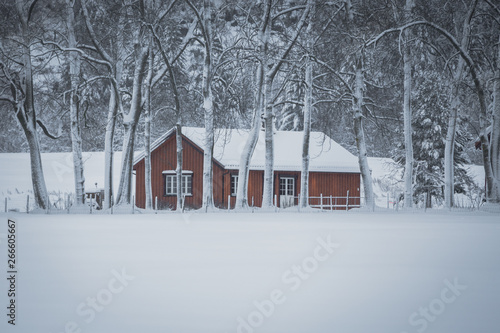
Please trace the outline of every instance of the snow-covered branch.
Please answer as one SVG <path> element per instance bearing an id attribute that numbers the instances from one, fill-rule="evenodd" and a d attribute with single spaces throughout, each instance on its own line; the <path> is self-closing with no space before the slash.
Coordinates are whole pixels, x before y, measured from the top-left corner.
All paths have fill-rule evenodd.
<path id="1" fill-rule="evenodd" d="M 87 30 L 96 49 L 103 59 L 104 59 L 110 64 L 113 62 L 111 57 L 105 50 L 100 43 L 90 21 L 90 17 L 88 11 L 87 4 L 87 0 L 81 0 L 81 5 L 83 12 L 84 19 L 86 26 Z"/>
<path id="2" fill-rule="evenodd" d="M 57 47 L 60 51 L 69 52 L 77 52 L 86 60 L 103 65 L 107 66 L 109 68 L 108 69 L 112 70 L 112 66 L 111 63 L 105 60 L 101 60 L 90 56 L 85 52 L 82 50 L 78 48 L 72 48 L 64 47 L 54 42 L 42 40 L 39 42 L 43 45 L 51 45 Z"/>

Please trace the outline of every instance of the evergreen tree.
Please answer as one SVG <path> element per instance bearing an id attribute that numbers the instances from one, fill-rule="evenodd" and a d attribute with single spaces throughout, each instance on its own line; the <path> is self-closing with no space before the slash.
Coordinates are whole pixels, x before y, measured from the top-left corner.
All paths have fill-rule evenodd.
<path id="1" fill-rule="evenodd" d="M 449 103 L 446 97 L 448 89 L 447 84 L 437 72 L 424 72 L 414 80 L 417 84 L 414 91 L 414 109 L 413 128 L 415 168 L 414 202 L 424 201 L 427 208 L 431 208 L 433 201 L 439 205 L 443 202 L 444 157 L 445 141 L 447 126 L 446 117 L 449 112 Z M 455 193 L 465 193 L 466 185 L 471 182 L 463 165 L 469 162 L 464 150 L 469 138 L 459 124 L 455 146 L 454 162 L 455 170 Z"/>

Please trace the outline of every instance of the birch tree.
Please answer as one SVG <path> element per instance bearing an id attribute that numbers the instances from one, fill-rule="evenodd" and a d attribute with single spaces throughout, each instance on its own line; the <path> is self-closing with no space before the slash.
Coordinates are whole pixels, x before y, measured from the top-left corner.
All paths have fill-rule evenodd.
<path id="1" fill-rule="evenodd" d="M 486 198 L 488 202 L 497 203 L 500 201 L 500 195 L 499 191 L 500 185 L 500 181 L 497 176 L 493 173 L 492 162 L 492 156 L 490 144 L 488 137 L 488 112 L 484 84 L 480 79 L 476 63 L 467 50 L 463 48 L 454 36 L 445 29 L 434 23 L 426 21 L 415 21 L 398 28 L 385 30 L 366 45 L 374 44 L 383 36 L 389 33 L 400 32 L 415 26 L 424 26 L 432 29 L 438 32 L 441 36 L 445 37 L 459 55 L 465 62 L 472 80 L 479 104 L 479 136 L 482 153 L 483 166 L 485 171 L 486 187 Z"/>
<path id="2" fill-rule="evenodd" d="M 272 15 L 271 17 L 272 0 L 266 0 L 264 4 L 263 16 L 260 28 L 258 34 L 258 51 L 259 63 L 256 77 L 254 105 L 254 113 L 252 125 L 249 135 L 242 152 L 240 160 L 236 208 L 244 208 L 248 206 L 247 200 L 248 192 L 248 178 L 249 164 L 257 142 L 260 128 L 260 120 L 262 116 L 265 133 L 265 156 L 264 185 L 262 207 L 268 208 L 273 206 L 274 151 L 274 140 L 272 84 L 275 78 L 289 54 L 299 36 L 301 31 L 305 24 L 312 5 L 312 1 L 308 0 L 306 6 L 299 6 L 286 9 L 282 13 L 278 13 L 276 17 L 294 10 L 304 9 L 301 17 L 289 41 L 283 50 L 275 60 L 271 68 L 268 68 L 270 61 L 269 44 L 271 32 Z"/>
<path id="3" fill-rule="evenodd" d="M 314 4 L 309 17 L 308 24 L 305 35 L 306 39 L 306 48 L 307 52 L 305 56 L 305 80 L 306 90 L 305 90 L 303 114 L 304 121 L 302 149 L 302 166 L 301 171 L 300 198 L 299 206 L 305 208 L 309 206 L 309 171 L 310 155 L 309 151 L 311 132 L 311 118 L 313 99 L 313 60 L 312 60 L 314 44 L 314 39 L 312 34 L 313 20 L 315 9 Z"/>
<path id="4" fill-rule="evenodd" d="M 80 76 L 81 60 L 79 52 L 75 51 L 69 51 L 70 82 L 71 86 L 70 99 L 70 111 L 71 135 L 73 162 L 73 168 L 75 184 L 75 201 L 78 206 L 84 203 L 85 186 L 84 169 L 82 155 L 82 141 L 80 123 Z M 66 0 L 67 21 L 68 45 L 68 49 L 77 49 L 77 44 L 75 26 L 75 0 Z"/>
<path id="5" fill-rule="evenodd" d="M 150 26 L 150 28 L 153 38 L 165 65 L 168 75 L 169 82 L 173 93 L 175 108 L 175 115 L 176 119 L 175 124 L 176 146 L 176 179 L 177 183 L 176 194 L 177 198 L 176 205 L 176 210 L 180 212 L 183 207 L 182 184 L 183 152 L 182 140 L 182 126 L 183 122 L 182 118 L 181 99 L 174 69 L 174 64 L 181 55 L 186 46 L 190 43 L 193 36 L 193 31 L 196 26 L 196 20 L 189 28 L 187 33 L 184 37 L 180 52 L 173 60 L 170 60 L 165 49 L 164 48 L 161 40 L 156 31 L 156 27 Z M 165 17 L 171 7 L 170 7 L 165 11 L 158 16 L 161 18 Z"/>
<path id="6" fill-rule="evenodd" d="M 132 193 L 132 173 L 136 132 L 140 117 L 144 107 L 144 96 L 142 86 L 144 82 L 150 48 L 143 36 L 145 29 L 143 22 L 147 22 L 147 18 L 145 14 L 148 10 L 148 3 L 140 3 L 139 8 L 133 8 L 132 3 L 127 2 L 126 7 L 130 14 L 129 16 L 136 19 L 128 22 L 131 26 L 133 36 L 131 46 L 133 57 L 131 69 L 133 70 L 133 81 L 130 95 L 131 95 L 128 111 L 123 110 L 123 123 L 124 133 L 122 151 L 122 166 L 119 185 L 116 200 L 117 204 L 130 204 Z"/>
<path id="7" fill-rule="evenodd" d="M 248 208 L 248 180 L 250 161 L 254 152 L 259 136 L 262 112 L 264 105 L 264 72 L 267 68 L 267 48 L 269 35 L 267 32 L 271 18 L 271 0 L 266 0 L 262 20 L 258 33 L 258 54 L 260 57 L 257 67 L 254 88 L 254 105 L 252 125 L 248 138 L 241 153 L 238 177 L 237 197 L 236 198 L 235 209 Z"/>
<path id="8" fill-rule="evenodd" d="M 205 210 L 213 208 L 214 204 L 213 199 L 213 167 L 212 162 L 213 158 L 214 138 L 214 107 L 212 87 L 212 81 L 214 73 L 213 64 L 212 44 L 213 40 L 212 30 L 211 9 L 211 0 L 203 0 L 203 16 L 190 0 L 186 0 L 189 6 L 191 7 L 197 18 L 203 38 L 204 58 L 202 88 L 204 119 L 205 128 L 204 143 L 203 178 L 202 208 Z"/>
<path id="9" fill-rule="evenodd" d="M 497 181 L 497 192 L 500 192 L 498 182 L 500 182 L 500 35 L 499 37 L 499 41 L 497 45 L 496 69 L 495 74 L 495 79 L 493 89 L 494 104 L 493 105 L 493 117 L 491 133 L 491 156 L 492 172 Z M 500 193 L 497 193 L 497 200 L 500 201 Z"/>
<path id="10" fill-rule="evenodd" d="M 444 190 L 445 206 L 451 208 L 454 203 L 454 196 L 455 188 L 454 184 L 455 180 L 454 173 L 454 163 L 455 141 L 457 126 L 457 120 L 459 113 L 460 106 L 459 91 L 459 86 L 464 78 L 465 62 L 463 58 L 459 56 L 455 71 L 453 75 L 453 82 L 449 96 L 450 104 L 450 115 L 449 115 L 447 132 L 445 142 L 444 167 L 444 182 L 445 186 Z M 478 0 L 473 0 L 466 16 L 463 22 L 462 29 L 461 48 L 465 50 L 469 46 L 471 30 L 471 23 Z"/>
<path id="11" fill-rule="evenodd" d="M 355 72 L 354 93 L 352 101 L 353 105 L 353 110 L 354 132 L 357 150 L 358 150 L 358 161 L 362 177 L 366 204 L 369 209 L 373 209 L 375 204 L 374 200 L 373 183 L 371 175 L 371 171 L 368 164 L 366 145 L 363 122 L 364 116 L 362 111 L 364 98 L 364 74 L 363 55 L 361 50 L 355 59 Z"/>
<path id="12" fill-rule="evenodd" d="M 148 47 L 143 45 L 139 39 L 139 31 L 134 37 L 134 67 L 132 95 L 128 112 L 123 114 L 123 120 L 124 134 L 122 152 L 122 166 L 119 185 L 116 200 L 117 204 L 130 204 L 132 192 L 132 176 L 133 158 L 136 134 L 138 124 L 142 109 L 142 88 L 149 49 Z"/>
<path id="13" fill-rule="evenodd" d="M 214 206 L 213 197 L 213 166 L 212 162 L 213 158 L 214 140 L 214 108 L 212 88 L 213 69 L 212 50 L 212 37 L 211 6 L 211 0 L 203 0 L 203 29 L 205 51 L 203 73 L 202 91 L 205 127 L 205 141 L 203 167 L 203 195 L 202 206 L 205 210 Z"/>
<path id="14" fill-rule="evenodd" d="M 497 191 L 492 193 L 492 201 L 500 204 L 500 33 L 498 36 L 498 42 L 496 46 L 495 61 L 496 66 L 494 74 L 493 95 L 493 102 L 492 121 L 490 138 L 491 142 L 491 165 L 493 182 L 497 184 L 488 185 Z M 495 11 L 497 19 L 500 17 L 500 7 L 495 5 L 491 0 L 487 0 L 488 5 Z"/>
<path id="15" fill-rule="evenodd" d="M 412 62 L 410 45 L 411 33 L 407 30 L 405 32 L 405 44 L 403 48 L 403 55 L 404 89 L 403 106 L 405 155 L 404 184 L 404 204 L 405 208 L 410 208 L 413 204 L 413 164 L 414 160 L 413 153 L 412 127 L 411 96 L 411 90 L 412 78 L 411 74 L 412 66 Z M 412 17 L 412 9 L 414 6 L 414 0 L 406 0 L 404 11 L 404 16 L 405 22 L 409 22 Z"/>
<path id="16" fill-rule="evenodd" d="M 89 13 L 87 0 L 81 0 L 81 4 L 86 28 L 93 46 L 93 50 L 97 53 L 100 59 L 93 59 L 94 62 L 104 65 L 109 76 L 109 90 L 108 111 L 105 132 L 105 143 L 104 141 L 105 153 L 104 182 L 104 208 L 110 208 L 113 204 L 113 164 L 115 132 L 117 120 L 118 111 L 123 108 L 120 91 L 120 86 L 122 79 L 124 62 L 128 54 L 125 48 L 125 30 L 126 20 L 124 11 L 122 9 L 117 13 L 118 17 L 118 23 L 116 27 L 114 38 L 114 42 L 110 43 L 113 46 L 107 50 L 101 42 L 94 28 L 91 17 Z M 111 12 L 105 12 L 109 15 Z M 94 12 L 99 14 L 99 11 Z"/>
<path id="17" fill-rule="evenodd" d="M 151 120 L 152 114 L 151 107 L 151 95 L 154 66 L 154 58 L 152 40 L 150 37 L 148 55 L 148 69 L 147 76 L 145 81 L 144 94 L 144 139 L 145 161 L 145 192 L 146 200 L 145 205 L 146 209 L 153 209 L 153 202 L 151 178 Z"/>
<path id="18" fill-rule="evenodd" d="M 49 201 L 44 175 L 41 158 L 39 137 L 37 129 L 38 125 L 48 134 L 47 129 L 37 118 L 33 77 L 32 52 L 31 54 L 32 37 L 34 33 L 31 22 L 36 4 L 37 0 L 27 2 L 19 0 L 15 2 L 15 12 L 19 21 L 17 23 L 18 35 L 10 36 L 15 42 L 15 51 L 11 52 L 4 49 L 5 45 L 3 41 L 0 45 L 1 56 L 0 61 L 1 81 L 3 86 L 0 96 L 0 101 L 9 103 L 25 135 L 29 148 L 31 172 L 31 176 L 34 196 L 36 205 L 43 209 L 47 208 Z M 12 54 L 16 54 L 15 59 L 12 58 Z"/>

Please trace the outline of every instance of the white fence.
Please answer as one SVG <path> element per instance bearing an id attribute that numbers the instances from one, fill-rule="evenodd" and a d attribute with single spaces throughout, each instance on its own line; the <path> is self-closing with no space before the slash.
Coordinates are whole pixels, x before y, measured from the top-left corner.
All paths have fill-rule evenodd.
<path id="1" fill-rule="evenodd" d="M 92 197 L 86 198 L 85 202 L 79 205 L 75 204 L 74 195 L 69 193 L 53 193 L 49 194 L 49 199 L 45 209 L 37 208 L 32 194 L 18 194 L 3 198 L 3 207 L 0 211 L 9 212 L 34 213 L 59 214 L 69 214 L 73 213 L 82 214 L 133 214 L 137 212 L 158 212 L 158 198 L 153 199 L 153 210 L 145 210 L 135 207 L 133 197 L 130 204 L 116 206 L 106 209 L 106 202 L 97 200 Z M 364 197 L 360 197 L 350 196 L 348 192 L 345 196 L 312 196 L 308 198 L 309 207 L 321 210 L 326 210 L 330 211 L 339 210 L 347 210 L 366 207 L 366 201 Z M 393 197 L 388 192 L 385 196 L 376 198 L 377 208 L 397 211 L 403 208 L 401 198 Z M 299 202 L 301 198 L 297 196 L 281 197 L 277 205 L 277 196 L 274 196 L 274 204 L 277 211 L 285 208 L 296 207 L 300 212 Z M 471 205 L 463 200 L 455 200 L 454 210 L 475 210 L 482 209 L 484 203 L 483 200 L 478 199 Z M 426 210 L 425 203 L 421 201 L 411 208 L 415 210 Z M 253 199 L 252 202 L 252 208 L 258 208 L 253 206 Z"/>

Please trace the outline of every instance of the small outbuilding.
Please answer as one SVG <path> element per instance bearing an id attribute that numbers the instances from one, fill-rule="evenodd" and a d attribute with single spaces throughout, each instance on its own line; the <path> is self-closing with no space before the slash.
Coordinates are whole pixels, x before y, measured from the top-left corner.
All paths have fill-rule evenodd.
<path id="1" fill-rule="evenodd" d="M 357 158 L 326 135 L 320 132 L 312 132 L 310 142 L 309 186 L 310 206 L 337 209 L 360 206 L 360 172 Z M 216 130 L 213 158 L 213 196 L 216 207 L 227 209 L 234 207 L 237 189 L 240 157 L 248 137 L 249 130 L 227 129 Z M 300 190 L 303 133 L 294 131 L 276 131 L 274 138 L 274 193 L 277 207 L 297 206 Z M 174 127 L 151 144 L 151 164 L 152 194 L 158 204 L 157 209 L 176 209 L 176 135 Z M 182 190 L 185 208 L 197 209 L 202 206 L 204 128 L 182 127 L 183 141 Z M 261 131 L 250 165 L 248 185 L 248 203 L 259 208 L 262 202 L 265 160 L 265 133 Z M 145 168 L 144 151 L 135 158 L 134 165 L 136 185 L 135 203 L 138 208 L 145 208 Z"/>

